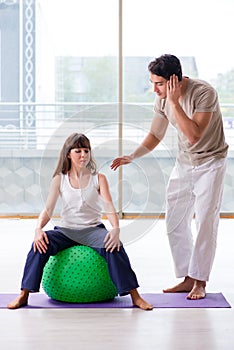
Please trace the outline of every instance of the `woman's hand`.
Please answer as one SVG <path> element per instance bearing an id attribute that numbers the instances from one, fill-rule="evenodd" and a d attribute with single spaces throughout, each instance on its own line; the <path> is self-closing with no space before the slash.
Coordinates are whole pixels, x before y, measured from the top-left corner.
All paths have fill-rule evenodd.
<path id="1" fill-rule="evenodd" d="M 118 252 L 120 249 L 121 243 L 119 239 L 120 228 L 114 228 L 108 232 L 104 240 L 106 251 L 110 251 L 111 254 L 115 249 L 117 249 Z"/>
<path id="2" fill-rule="evenodd" d="M 40 254 L 45 253 L 46 253 L 47 249 L 48 249 L 47 244 L 48 246 L 49 242 L 48 238 L 46 234 L 42 229 L 38 228 L 35 231 L 34 244 L 33 242 L 34 252 L 36 252 L 38 250 Z"/>

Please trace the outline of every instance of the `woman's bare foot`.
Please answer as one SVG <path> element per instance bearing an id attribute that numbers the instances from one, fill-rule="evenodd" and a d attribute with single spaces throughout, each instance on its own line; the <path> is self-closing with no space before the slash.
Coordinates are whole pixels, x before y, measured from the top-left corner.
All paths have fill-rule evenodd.
<path id="1" fill-rule="evenodd" d="M 189 292 L 193 289 L 194 285 L 194 279 L 188 276 L 186 276 L 183 282 L 182 282 L 171 288 L 164 289 L 163 292 L 166 293 L 170 293 Z"/>
<path id="2" fill-rule="evenodd" d="M 205 298 L 206 294 L 206 289 L 205 291 L 206 283 L 205 281 L 201 281 L 195 280 L 194 285 L 192 289 L 186 298 L 192 300 L 196 300 Z"/>
<path id="3" fill-rule="evenodd" d="M 153 305 L 150 304 L 142 298 L 141 297 L 137 299 L 139 300 L 134 301 L 134 303 L 133 304 L 143 310 L 148 311 L 146 310 L 151 310 L 153 309 Z"/>
<path id="4" fill-rule="evenodd" d="M 8 309 L 17 309 L 21 307 L 26 306 L 28 302 L 29 291 L 25 290 L 22 290 L 20 294 L 16 299 L 12 301 L 7 305 Z"/>
<path id="5" fill-rule="evenodd" d="M 130 294 L 132 299 L 133 305 L 138 307 L 143 310 L 148 311 L 146 310 L 151 310 L 153 309 L 153 305 L 150 304 L 141 297 L 136 289 L 135 289 L 131 291 L 130 290 Z"/>

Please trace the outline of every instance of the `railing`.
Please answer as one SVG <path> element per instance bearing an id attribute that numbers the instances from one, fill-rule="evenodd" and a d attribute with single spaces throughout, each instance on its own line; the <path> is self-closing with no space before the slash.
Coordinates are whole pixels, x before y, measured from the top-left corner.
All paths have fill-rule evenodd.
<path id="1" fill-rule="evenodd" d="M 118 123 L 118 104 L 37 104 L 29 104 L 33 108 L 26 109 L 27 104 L 2 104 L 0 123 L 0 209 L 1 215 L 27 215 L 38 214 L 42 208 L 47 195 L 52 174 L 57 161 L 59 151 L 66 137 L 75 131 L 85 133 L 90 139 L 99 168 L 103 172 L 108 176 L 111 191 L 116 208 L 121 210 L 126 215 L 152 215 L 164 213 L 165 189 L 167 181 L 174 163 L 177 145 L 177 136 L 174 128 L 169 128 L 166 136 L 159 148 L 125 168 L 120 178 L 117 173 L 110 170 L 110 164 L 113 158 L 119 154 L 119 128 L 122 127 L 123 136 L 122 140 L 123 152 L 127 154 L 135 149 L 141 142 L 149 129 L 153 114 L 153 104 L 123 104 L 123 124 Z M 221 105 L 225 113 L 224 119 L 225 135 L 230 146 L 222 209 L 223 213 L 234 213 L 233 183 L 234 149 L 234 105 Z M 11 114 L 11 118 L 7 117 Z"/>
<path id="2" fill-rule="evenodd" d="M 119 133 L 118 112 L 118 105 L 115 103 L 59 103 L 0 103 L 0 149 L 45 149 L 50 142 L 50 148 L 57 149 L 58 141 L 63 135 L 75 130 L 85 132 L 91 133 L 94 144 L 98 144 L 104 140 L 118 138 Z M 153 115 L 153 104 L 144 103 L 130 104 L 123 104 L 123 122 L 122 126 L 124 139 L 129 139 L 134 142 L 140 142 L 149 129 L 151 120 Z M 225 134 L 231 150 L 234 148 L 234 104 L 221 104 L 223 115 Z M 167 137 L 166 142 L 168 148 L 175 149 L 177 144 L 177 140 L 176 133 L 170 130 Z M 58 135 L 55 134 L 61 127 L 64 130 Z M 51 139 L 54 134 L 54 140 Z"/>

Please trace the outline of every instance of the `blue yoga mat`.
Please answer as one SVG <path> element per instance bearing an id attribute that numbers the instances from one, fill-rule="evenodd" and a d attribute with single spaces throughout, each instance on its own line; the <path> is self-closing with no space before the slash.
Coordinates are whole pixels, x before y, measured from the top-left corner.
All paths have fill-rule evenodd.
<path id="1" fill-rule="evenodd" d="M 145 293 L 141 296 L 155 307 L 153 308 L 231 308 L 231 306 L 224 297 L 222 293 L 207 293 L 206 298 L 198 300 L 190 300 L 186 299 L 187 293 Z M 62 302 L 50 299 L 46 294 L 40 293 L 31 293 L 29 299 L 28 305 L 24 307 L 24 309 L 53 308 L 133 308 L 130 296 L 118 297 L 114 298 L 113 300 L 95 303 L 70 303 Z M 0 308 L 7 308 L 7 304 L 11 301 L 16 298 L 18 294 L 0 294 Z"/>

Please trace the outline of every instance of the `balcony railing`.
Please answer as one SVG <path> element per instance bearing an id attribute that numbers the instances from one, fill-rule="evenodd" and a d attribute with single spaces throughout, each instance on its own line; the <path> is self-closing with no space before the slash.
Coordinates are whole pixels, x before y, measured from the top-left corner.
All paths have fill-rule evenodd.
<path id="1" fill-rule="evenodd" d="M 105 173 L 109 179 L 111 192 L 117 210 L 126 215 L 152 215 L 164 213 L 165 189 L 167 181 L 174 163 L 177 149 L 177 135 L 175 129 L 170 127 L 161 145 L 144 157 L 137 160 L 129 166 L 124 168 L 121 175 L 110 170 L 110 162 L 121 152 L 127 154 L 132 151 L 140 144 L 150 127 L 153 114 L 153 104 L 124 104 L 122 109 L 123 115 L 123 123 L 119 122 L 118 115 L 119 111 L 118 104 L 85 104 L 69 103 L 39 104 L 1 103 L 0 133 L 0 212 L 4 215 L 27 215 L 38 214 L 42 208 L 48 193 L 51 177 L 58 158 L 58 152 L 61 148 L 66 137 L 74 132 L 81 132 L 86 134 L 90 139 L 100 171 Z M 234 176 L 232 171 L 234 164 L 234 105 L 221 105 L 224 115 L 224 125 L 227 141 L 230 145 L 222 208 L 222 213 L 234 213 L 234 205 L 233 188 Z"/>
<path id="2" fill-rule="evenodd" d="M 148 131 L 153 114 L 153 105 L 144 103 L 140 104 L 123 104 L 123 123 L 119 124 L 118 119 L 118 105 L 114 103 L 49 103 L 45 104 L 35 103 L 0 103 L 0 149 L 45 149 L 50 141 L 50 147 L 56 150 L 62 136 L 74 131 L 87 132 L 92 135 L 92 141 L 96 144 L 111 138 L 116 139 L 119 135 L 119 128 L 122 127 L 123 137 L 139 144 Z M 231 150 L 234 148 L 234 104 L 221 104 L 223 115 L 224 127 L 226 138 Z M 167 136 L 166 143 L 168 148 L 175 149 L 177 142 L 176 133 L 170 130 Z M 61 127 L 62 131 L 56 135 L 56 131 L 60 129 Z M 54 134 L 54 140 L 51 139 Z"/>

